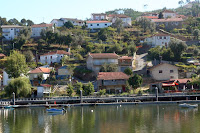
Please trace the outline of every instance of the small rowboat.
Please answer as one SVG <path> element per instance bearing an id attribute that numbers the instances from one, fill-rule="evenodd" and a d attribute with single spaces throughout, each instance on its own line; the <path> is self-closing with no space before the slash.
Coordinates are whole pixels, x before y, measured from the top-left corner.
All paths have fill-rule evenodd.
<path id="1" fill-rule="evenodd" d="M 179 107 L 190 108 L 197 108 L 198 106 L 198 104 L 190 104 L 182 103 L 184 104 L 179 104 Z"/>
<path id="2" fill-rule="evenodd" d="M 63 109 L 50 108 L 52 109 L 47 109 L 47 112 L 50 113 L 60 113 L 65 111 L 64 107 Z"/>

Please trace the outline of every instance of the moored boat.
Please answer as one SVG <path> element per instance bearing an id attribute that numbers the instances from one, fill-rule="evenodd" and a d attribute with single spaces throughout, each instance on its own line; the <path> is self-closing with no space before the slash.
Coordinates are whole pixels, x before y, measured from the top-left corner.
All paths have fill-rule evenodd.
<path id="1" fill-rule="evenodd" d="M 66 110 L 64 108 L 62 109 L 51 108 L 46 110 L 48 111 L 46 112 L 51 113 L 57 113 L 64 112 Z"/>
<path id="2" fill-rule="evenodd" d="M 179 107 L 190 108 L 194 108 L 198 107 L 198 104 L 192 104 L 182 103 L 184 104 L 179 104 Z"/>

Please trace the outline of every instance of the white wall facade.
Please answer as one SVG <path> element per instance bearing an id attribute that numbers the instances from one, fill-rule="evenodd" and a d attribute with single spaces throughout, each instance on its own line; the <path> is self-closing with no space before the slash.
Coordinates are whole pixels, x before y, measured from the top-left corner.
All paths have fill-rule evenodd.
<path id="1" fill-rule="evenodd" d="M 165 13 L 164 11 L 163 16 L 165 18 L 175 18 L 176 17 L 176 13 Z"/>
<path id="2" fill-rule="evenodd" d="M 17 37 L 21 29 L 22 31 L 23 27 L 21 28 L 9 27 L 11 28 L 2 28 L 2 34 L 5 38 L 7 40 L 12 40 Z"/>
<path id="3" fill-rule="evenodd" d="M 47 27 L 32 27 L 32 32 L 31 37 L 40 37 L 41 35 L 39 34 L 43 31 L 41 30 L 47 30 L 49 28 Z M 50 27 L 51 28 L 54 32 L 54 27 Z"/>
<path id="4" fill-rule="evenodd" d="M 60 20 L 55 19 L 51 21 L 51 24 L 54 24 L 56 28 L 57 27 L 62 27 L 64 24 L 64 22 Z"/>
<path id="5" fill-rule="evenodd" d="M 152 45 L 152 47 L 161 46 L 162 47 L 163 46 L 168 47 L 168 45 L 170 41 L 171 37 L 170 39 L 170 36 L 152 36 L 154 37 L 146 38 L 145 39 L 145 43 L 146 41 L 148 45 Z"/>
<path id="6" fill-rule="evenodd" d="M 119 18 L 122 20 L 124 28 L 125 27 L 127 27 L 132 25 L 131 17 L 126 17 L 128 18 Z M 113 18 L 112 19 L 112 23 L 116 23 L 115 22 L 117 18 L 115 17 Z"/>
<path id="7" fill-rule="evenodd" d="M 105 28 L 111 26 L 111 22 L 106 22 L 104 23 L 87 23 L 88 28 L 92 29 Z"/>
<path id="8" fill-rule="evenodd" d="M 42 55 L 40 56 L 40 60 L 39 61 L 44 64 L 46 64 L 46 63 L 50 65 L 52 63 L 60 63 L 62 58 L 65 56 L 62 54 L 54 54 L 52 55 Z"/>

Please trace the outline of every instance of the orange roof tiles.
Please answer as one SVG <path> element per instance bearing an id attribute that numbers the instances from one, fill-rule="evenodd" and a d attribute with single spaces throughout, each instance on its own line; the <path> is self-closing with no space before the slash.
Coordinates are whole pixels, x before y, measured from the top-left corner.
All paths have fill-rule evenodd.
<path id="1" fill-rule="evenodd" d="M 129 79 L 129 76 L 122 72 L 99 72 L 98 75 L 97 80 L 114 80 L 125 79 Z"/>
<path id="2" fill-rule="evenodd" d="M 44 68 L 41 67 L 37 68 L 29 72 L 30 73 L 50 73 L 51 70 L 48 68 Z"/>
<path id="3" fill-rule="evenodd" d="M 115 53 L 89 53 L 89 54 L 92 58 L 99 59 L 114 59 L 112 58 L 117 59 L 120 57 Z"/>
<path id="4" fill-rule="evenodd" d="M 0 57 L 5 57 L 5 55 L 1 53 L 0 52 Z"/>
<path id="5" fill-rule="evenodd" d="M 127 59 L 132 60 L 134 58 L 132 57 L 127 56 L 123 56 L 118 59 Z"/>

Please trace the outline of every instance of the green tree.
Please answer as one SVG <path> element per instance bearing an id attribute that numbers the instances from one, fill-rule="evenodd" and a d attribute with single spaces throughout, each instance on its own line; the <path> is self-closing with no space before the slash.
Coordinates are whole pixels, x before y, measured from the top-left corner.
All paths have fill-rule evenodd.
<path id="1" fill-rule="evenodd" d="M 106 89 L 103 89 L 99 90 L 99 95 L 102 96 L 100 95 L 105 95 L 106 93 Z"/>
<path id="2" fill-rule="evenodd" d="M 34 25 L 34 22 L 28 19 L 27 22 L 27 26 L 31 26 Z"/>
<path id="3" fill-rule="evenodd" d="M 25 77 L 17 77 L 19 78 L 12 79 L 5 88 L 6 94 L 11 97 L 12 97 L 13 92 L 15 93 L 16 97 L 26 97 L 30 95 L 31 93 L 31 85 L 29 79 Z"/>
<path id="4" fill-rule="evenodd" d="M 133 76 L 129 78 L 128 83 L 129 81 L 129 85 L 130 85 L 135 89 L 136 89 L 141 86 L 141 85 L 143 81 L 143 79 L 140 75 L 137 74 L 133 75 Z"/>
<path id="5" fill-rule="evenodd" d="M 26 62 L 33 62 L 34 58 L 34 56 L 31 50 L 30 50 L 23 52 L 23 53 L 26 59 Z"/>
<path id="6" fill-rule="evenodd" d="M 69 29 L 72 28 L 74 28 L 74 26 L 70 21 L 66 21 L 68 22 L 65 22 L 64 26 Z"/>
<path id="7" fill-rule="evenodd" d="M 181 57 L 183 53 L 187 48 L 187 47 L 186 43 L 180 40 L 176 39 L 171 39 L 170 43 L 169 41 L 169 46 L 174 55 L 174 60 L 176 61 L 180 61 L 181 59 Z"/>
<path id="8" fill-rule="evenodd" d="M 94 92 L 94 84 L 93 86 L 92 82 L 90 82 L 86 85 L 83 85 L 83 91 L 84 95 L 89 96 L 87 95 L 92 95 Z"/>
<path id="9" fill-rule="evenodd" d="M 132 41 L 130 42 L 129 43 L 129 44 L 127 48 L 128 50 L 129 55 L 131 56 L 135 55 L 134 54 L 137 50 L 135 43 Z"/>
<path id="10" fill-rule="evenodd" d="M 124 73 L 128 75 L 132 75 L 133 74 L 133 70 L 131 68 L 127 67 L 124 71 Z"/>
<path id="11" fill-rule="evenodd" d="M 104 29 L 100 29 L 100 31 L 98 33 L 98 39 L 103 40 L 101 41 L 106 41 L 108 38 L 110 34 L 107 28 L 102 28 Z"/>
<path id="12" fill-rule="evenodd" d="M 74 92 L 73 87 L 71 84 L 68 84 L 67 90 L 67 94 L 70 98 Z"/>
<path id="13" fill-rule="evenodd" d="M 76 91 L 76 93 L 80 95 L 80 90 L 83 90 L 83 84 L 81 82 L 77 82 L 75 85 Z"/>
<path id="14" fill-rule="evenodd" d="M 164 13 L 160 12 L 158 17 L 159 19 L 163 19 L 164 17 L 163 18 L 163 14 Z"/>
<path id="15" fill-rule="evenodd" d="M 18 51 L 13 51 L 9 54 L 11 55 L 7 58 L 5 70 L 8 74 L 10 77 L 17 78 L 21 76 L 19 75 L 27 75 L 29 69 L 28 68 L 27 63 L 26 65 L 26 60 L 25 56 Z"/>
<path id="16" fill-rule="evenodd" d="M 198 41 L 200 34 L 200 30 L 199 29 L 195 29 L 193 32 L 193 34 L 196 38 Z"/>
<path id="17" fill-rule="evenodd" d="M 107 64 L 105 63 L 101 66 L 100 71 L 101 72 L 117 72 L 118 70 L 118 66 L 115 64 Z"/>
<path id="18" fill-rule="evenodd" d="M 20 22 L 21 22 L 22 25 L 26 25 L 27 24 L 27 20 L 23 18 Z"/>

